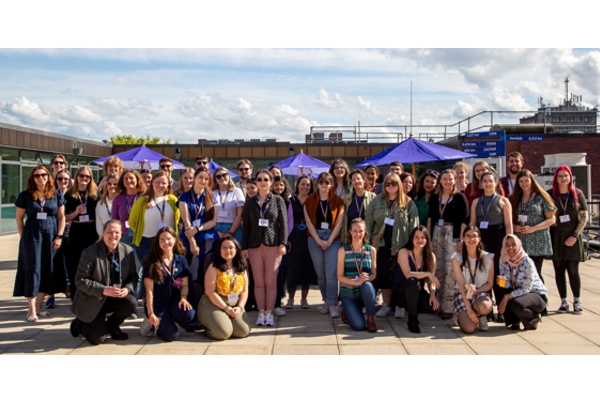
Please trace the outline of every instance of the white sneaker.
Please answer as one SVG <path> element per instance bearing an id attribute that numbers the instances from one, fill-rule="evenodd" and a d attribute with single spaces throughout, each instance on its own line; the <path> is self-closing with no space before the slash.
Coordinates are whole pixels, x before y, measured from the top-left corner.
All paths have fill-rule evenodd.
<path id="1" fill-rule="evenodd" d="M 375 305 L 382 305 L 383 303 L 382 296 L 381 292 L 378 292 L 375 299 Z"/>
<path id="2" fill-rule="evenodd" d="M 325 314 L 329 313 L 329 308 L 325 303 L 320 310 L 320 311 L 321 314 Z"/>
<path id="3" fill-rule="evenodd" d="M 452 326 L 459 326 L 458 322 L 458 318 L 457 315 L 453 315 L 451 319 L 450 320 L 452 324 Z"/>
<path id="4" fill-rule="evenodd" d="M 149 337 L 154 336 L 154 329 L 153 325 L 150 324 L 147 318 L 144 318 L 144 319 L 139 329 L 139 334 L 142 336 Z"/>
<path id="5" fill-rule="evenodd" d="M 294 305 L 294 300 L 293 298 L 289 298 L 285 306 L 286 309 L 293 309 Z"/>
<path id="6" fill-rule="evenodd" d="M 405 308 L 396 307 L 395 313 L 394 314 L 394 318 L 399 319 L 404 319 L 406 315 L 406 311 Z"/>
<path id="7" fill-rule="evenodd" d="M 281 317 L 286 315 L 286 311 L 281 308 L 282 307 L 278 307 L 273 310 L 273 311 L 275 315 Z"/>
<path id="8" fill-rule="evenodd" d="M 308 302 L 307 299 L 303 299 L 305 298 L 301 299 L 301 308 L 304 309 L 308 309 L 310 307 Z"/>
<path id="9" fill-rule="evenodd" d="M 389 306 L 385 303 L 383 303 L 380 309 L 376 312 L 376 316 L 381 318 L 385 318 L 389 314 L 390 310 Z"/>
<path id="10" fill-rule="evenodd" d="M 266 320 L 265 325 L 270 326 L 275 326 L 275 322 L 274 318 L 273 313 L 269 313 L 267 314 L 266 315 Z"/>
<path id="11" fill-rule="evenodd" d="M 479 330 L 485 332 L 489 330 L 489 328 L 486 316 L 481 316 L 480 318 L 479 316 L 478 326 Z"/>
<path id="12" fill-rule="evenodd" d="M 265 324 L 265 314 L 263 313 L 259 313 L 256 321 L 256 325 L 259 326 L 264 326 Z"/>
<path id="13" fill-rule="evenodd" d="M 337 307 L 335 306 L 331 306 L 329 309 L 329 311 L 331 318 L 339 318 L 340 316 L 340 314 Z"/>

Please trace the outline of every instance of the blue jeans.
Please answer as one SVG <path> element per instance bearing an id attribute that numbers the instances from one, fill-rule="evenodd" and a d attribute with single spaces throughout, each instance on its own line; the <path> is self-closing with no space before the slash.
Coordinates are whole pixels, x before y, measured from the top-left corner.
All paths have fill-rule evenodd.
<path id="1" fill-rule="evenodd" d="M 373 284 L 370 282 L 365 282 L 360 287 L 360 298 L 341 297 L 342 308 L 348 319 L 350 327 L 354 330 L 359 331 L 364 330 L 366 326 L 366 320 L 361 309 L 364 304 L 367 316 L 375 316 L 375 299 L 376 293 Z"/>
<path id="2" fill-rule="evenodd" d="M 196 312 L 193 310 L 183 310 L 179 308 L 177 300 L 171 300 L 167 307 L 161 307 L 157 310 L 155 307 L 154 311 L 155 315 L 161 318 L 161 320 L 156 333 L 159 337 L 165 341 L 170 342 L 179 338 L 179 331 L 175 323 L 175 322 L 184 328 L 190 323 L 195 321 Z"/>
<path id="3" fill-rule="evenodd" d="M 328 249 L 324 251 L 311 236 L 308 239 L 308 247 L 318 280 L 318 284 L 325 304 L 332 306 L 337 305 L 338 301 L 337 259 L 337 254 L 341 244 L 339 240 L 333 241 Z"/>

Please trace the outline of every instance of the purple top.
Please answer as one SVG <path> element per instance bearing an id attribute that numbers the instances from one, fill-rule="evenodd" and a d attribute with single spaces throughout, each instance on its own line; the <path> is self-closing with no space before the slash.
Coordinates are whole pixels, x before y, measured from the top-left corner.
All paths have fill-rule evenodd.
<path id="1" fill-rule="evenodd" d="M 123 236 L 127 235 L 129 230 L 126 226 L 126 221 L 128 221 L 130 212 L 132 207 L 135 202 L 142 194 L 128 195 L 124 193 L 115 197 L 112 204 L 111 219 L 117 219 L 121 221 L 122 227 L 122 234 Z"/>
<path id="2" fill-rule="evenodd" d="M 292 204 L 291 201 L 288 203 L 287 212 L 287 236 L 289 237 L 293 229 L 294 225 L 294 221 Z"/>

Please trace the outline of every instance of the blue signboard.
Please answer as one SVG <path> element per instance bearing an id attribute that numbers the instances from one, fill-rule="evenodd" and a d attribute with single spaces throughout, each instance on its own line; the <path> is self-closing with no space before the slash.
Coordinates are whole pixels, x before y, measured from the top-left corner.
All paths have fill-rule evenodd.
<path id="1" fill-rule="evenodd" d="M 541 135 L 511 135 L 507 137 L 507 140 L 512 141 L 543 141 L 545 136 Z"/>
<path id="2" fill-rule="evenodd" d="M 466 139 L 467 138 L 473 138 L 482 139 L 489 138 L 505 140 L 506 136 L 506 131 L 504 130 L 497 130 L 499 131 L 479 132 L 470 132 L 465 134 Z"/>
<path id="3" fill-rule="evenodd" d="M 468 139 L 479 139 L 477 140 L 467 140 L 460 144 L 464 152 L 473 154 L 478 158 L 488 158 L 505 156 L 506 152 L 506 130 L 497 130 L 499 131 L 479 132 L 474 132 L 466 133 L 465 136 Z"/>

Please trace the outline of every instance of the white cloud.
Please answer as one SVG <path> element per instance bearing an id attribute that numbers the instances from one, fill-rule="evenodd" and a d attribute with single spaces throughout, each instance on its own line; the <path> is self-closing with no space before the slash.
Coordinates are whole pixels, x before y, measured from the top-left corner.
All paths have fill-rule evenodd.
<path id="1" fill-rule="evenodd" d="M 88 101 L 91 103 L 90 108 L 95 111 L 105 116 L 114 117 L 127 117 L 135 119 L 147 119 L 158 116 L 155 105 L 150 101 L 136 98 L 132 98 L 128 99 L 126 104 L 123 104 L 115 98 L 102 98 L 88 97 Z"/>
<path id="2" fill-rule="evenodd" d="M 318 98 L 308 100 L 308 104 L 329 109 L 339 109 L 344 107 L 344 102 L 341 96 L 336 92 L 331 98 L 325 89 L 321 88 L 319 91 L 319 95 Z"/>

